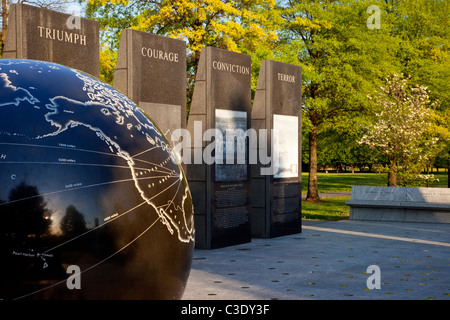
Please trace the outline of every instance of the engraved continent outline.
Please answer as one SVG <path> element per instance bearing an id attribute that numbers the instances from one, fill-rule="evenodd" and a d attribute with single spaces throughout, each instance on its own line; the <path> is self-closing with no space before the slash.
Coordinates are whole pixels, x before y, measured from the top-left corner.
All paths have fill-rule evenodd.
<path id="1" fill-rule="evenodd" d="M 55 136 L 65 131 L 78 126 L 83 126 L 90 130 L 95 132 L 99 139 L 108 145 L 110 151 L 125 160 L 129 167 L 134 184 L 144 202 L 153 207 L 159 219 L 173 236 L 176 231 L 179 241 L 187 243 L 194 240 L 193 212 L 188 220 L 185 203 L 191 197 L 189 188 L 186 184 L 181 201 L 181 206 L 176 204 L 174 200 L 178 193 L 183 179 L 182 168 L 176 164 L 174 153 L 159 131 L 150 122 L 144 123 L 136 116 L 136 112 L 140 112 L 130 100 L 109 86 L 74 69 L 66 68 L 75 73 L 76 77 L 83 81 L 83 89 L 90 100 L 86 102 L 79 101 L 62 96 L 55 96 L 44 106 L 50 111 L 45 114 L 45 120 L 58 130 L 29 138 L 34 140 L 43 139 L 51 136 Z M 162 164 L 150 163 L 167 174 L 167 177 L 178 179 L 166 189 L 151 197 L 148 196 L 140 182 L 138 169 L 136 167 L 136 161 L 147 162 L 138 159 L 131 155 L 118 144 L 111 136 L 106 133 L 106 129 L 97 127 L 84 121 L 75 120 L 75 116 L 81 116 L 80 110 L 85 107 L 96 107 L 95 112 L 101 112 L 103 116 L 115 116 L 116 125 L 126 126 L 131 136 L 137 133 L 143 135 L 150 145 L 149 149 L 138 154 L 142 154 L 155 148 L 160 148 L 168 153 L 169 157 L 162 163 L 166 164 L 170 160 L 178 169 L 181 173 L 177 174 L 174 170 L 170 170 Z M 26 101 L 36 108 L 41 109 L 37 105 L 40 101 L 24 88 L 14 86 L 5 72 L 0 71 L 0 91 L 10 91 L 8 95 L 14 96 L 13 101 L 0 104 L 0 107 L 13 104 L 17 107 L 22 101 Z M 176 184 L 179 183 L 174 195 L 167 203 L 157 206 L 152 200 L 157 196 Z M 0 134 L 27 136 L 20 132 L 8 132 L 2 131 Z M 58 65 L 48 63 L 49 69 L 59 69 Z M 128 210 L 111 220 L 108 223 L 128 213 L 133 210 Z M 155 133 L 155 138 L 148 134 L 149 129 Z M 23 60 L 19 63 L 29 63 Z"/>

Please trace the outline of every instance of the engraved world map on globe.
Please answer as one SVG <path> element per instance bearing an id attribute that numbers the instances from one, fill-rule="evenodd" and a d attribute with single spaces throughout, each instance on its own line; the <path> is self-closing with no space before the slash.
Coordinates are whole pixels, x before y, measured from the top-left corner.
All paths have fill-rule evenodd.
<path id="1" fill-rule="evenodd" d="M 183 171 L 169 145 L 155 125 L 127 98 L 109 86 L 81 72 L 56 64 L 30 60 L 0 60 L 0 299 L 33 298 L 93 298 L 144 299 L 148 298 L 169 299 L 181 297 L 189 274 L 194 240 L 192 199 Z M 80 270 L 81 288 L 68 288 L 69 266 L 77 266 Z"/>

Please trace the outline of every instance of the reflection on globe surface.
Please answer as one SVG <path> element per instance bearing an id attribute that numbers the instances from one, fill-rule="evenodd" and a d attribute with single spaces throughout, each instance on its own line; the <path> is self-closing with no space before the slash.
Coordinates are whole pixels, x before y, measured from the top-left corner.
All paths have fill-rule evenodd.
<path id="1" fill-rule="evenodd" d="M 164 137 L 146 116 L 126 97 L 109 86 L 81 72 L 56 64 L 30 60 L 12 60 L 0 59 L 0 299 L 181 299 L 189 275 L 194 245 L 193 210 L 191 195 L 183 172 Z"/>

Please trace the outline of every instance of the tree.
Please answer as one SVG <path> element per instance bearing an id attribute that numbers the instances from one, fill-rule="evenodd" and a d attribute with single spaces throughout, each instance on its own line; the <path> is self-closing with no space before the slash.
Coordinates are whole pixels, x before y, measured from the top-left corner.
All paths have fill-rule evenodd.
<path id="1" fill-rule="evenodd" d="M 215 0 L 188 0 L 169 1 L 164 0 L 140 1 L 134 0 L 89 0 L 87 4 L 87 16 L 100 22 L 103 33 L 102 40 L 114 51 L 118 47 L 120 31 L 127 28 L 158 34 L 187 41 L 188 51 L 188 102 L 192 96 L 194 81 L 202 46 L 214 46 L 233 51 L 240 52 L 246 48 L 250 51 L 260 46 L 262 42 L 268 43 L 277 39 L 275 30 L 271 27 L 272 22 L 267 18 L 267 14 L 275 4 L 275 0 L 239 0 L 235 1 Z"/>
<path id="2" fill-rule="evenodd" d="M 390 24 L 391 34 L 396 37 L 398 44 L 398 48 L 396 58 L 400 63 L 402 68 L 401 72 L 406 75 L 410 75 L 412 83 L 419 83 L 428 88 L 431 100 L 440 100 L 440 111 L 450 107 L 450 84 L 448 80 L 450 76 L 450 56 L 448 51 L 450 47 L 450 25 L 448 20 L 450 7 L 447 1 L 433 0 L 419 0 L 399 1 L 389 0 L 385 7 L 387 15 L 391 21 Z"/>
<path id="3" fill-rule="evenodd" d="M 106 45 L 102 45 L 100 52 L 100 79 L 109 84 L 113 85 L 114 76 L 114 72 L 116 65 L 117 61 L 118 51 L 112 49 Z"/>
<path id="4" fill-rule="evenodd" d="M 73 237 L 81 234 L 87 231 L 86 223 L 83 214 L 76 209 L 73 205 L 69 205 L 66 210 L 66 212 L 60 222 L 60 227 L 62 232 L 64 236 L 69 237 Z"/>
<path id="5" fill-rule="evenodd" d="M 392 41 L 388 28 L 382 29 L 369 30 L 366 24 L 368 3 L 363 1 L 310 1 L 288 0 L 282 6 L 282 15 L 284 22 L 282 27 L 285 45 L 284 54 L 292 56 L 291 61 L 296 59 L 303 69 L 303 115 L 309 123 L 305 128 L 311 128 L 309 132 L 303 131 L 308 134 L 309 152 L 309 171 L 307 201 L 319 201 L 317 180 L 318 150 L 318 137 L 323 124 L 336 122 L 351 123 L 371 110 L 371 104 L 366 96 L 377 85 L 384 74 L 389 73 L 396 69 L 395 64 L 396 60 L 386 58 L 395 56 L 396 43 Z"/>
<path id="6" fill-rule="evenodd" d="M 416 82 L 429 87 L 431 100 L 441 102 L 437 112 L 442 115 L 448 107 L 449 101 L 449 57 L 448 53 L 449 43 L 448 5 L 445 1 L 433 0 L 422 0 L 400 1 L 393 0 L 377 1 L 336 1 L 332 0 L 322 1 L 287 0 L 281 2 L 282 16 L 285 21 L 281 28 L 283 54 L 297 60 L 303 70 L 303 116 L 309 123 L 303 133 L 308 135 L 309 165 L 308 190 L 307 199 L 311 201 L 318 200 L 317 175 L 317 161 L 321 158 L 329 158 L 319 154 L 321 132 L 327 131 L 322 126 L 332 126 L 339 122 L 351 132 L 355 122 L 360 122 L 359 127 L 365 123 L 366 117 L 372 113 L 374 105 L 365 96 L 381 85 L 386 75 L 403 72 Z M 374 28 L 367 26 L 371 15 L 369 7 L 378 8 L 380 25 Z"/>
<path id="7" fill-rule="evenodd" d="M 30 241 L 35 247 L 39 247 L 40 238 L 46 235 L 50 232 L 51 221 L 52 212 L 48 209 L 47 204 L 43 196 L 41 196 L 37 187 L 22 182 L 14 188 L 10 190 L 7 203 L 1 206 L 6 206 L 4 214 L 2 218 L 4 226 L 3 227 L 7 233 L 14 234 L 17 243 Z"/>
<path id="8" fill-rule="evenodd" d="M 323 124 L 321 131 L 318 136 L 318 161 L 318 165 L 326 166 L 329 165 L 336 166 L 338 169 L 350 166 L 353 173 L 357 166 L 363 171 L 363 168 L 367 166 L 370 168 L 375 164 L 382 162 L 382 159 L 378 156 L 376 152 L 369 148 L 368 146 L 359 144 L 358 141 L 361 137 L 363 132 L 361 128 L 363 121 L 355 117 L 354 121 L 347 119 L 344 121 L 335 121 Z"/>
<path id="9" fill-rule="evenodd" d="M 375 121 L 368 125 L 360 143 L 367 145 L 386 156 L 389 162 L 388 169 L 388 186 L 395 186 L 399 184 L 403 186 L 409 185 L 418 178 L 421 171 L 432 162 L 443 146 L 438 142 L 445 134 L 445 129 L 438 126 L 437 115 L 434 111 L 436 104 L 430 101 L 428 92 L 426 87 L 416 85 L 412 87 L 409 83 L 409 78 L 403 78 L 395 73 L 394 76 L 386 78 L 386 84 L 380 88 L 372 98 L 376 104 Z"/>

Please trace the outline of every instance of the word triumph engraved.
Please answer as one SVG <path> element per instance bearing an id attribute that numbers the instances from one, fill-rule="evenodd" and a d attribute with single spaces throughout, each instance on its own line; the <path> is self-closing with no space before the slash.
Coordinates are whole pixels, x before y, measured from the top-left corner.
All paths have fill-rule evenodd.
<path id="1" fill-rule="evenodd" d="M 11 4 L 8 19 L 8 25 L 6 33 L 3 58 L 8 59 L 28 59 L 52 62 L 64 65 L 93 75 L 98 78 L 100 74 L 99 49 L 99 22 L 67 14 L 33 6 L 21 4 Z"/>
<path id="2" fill-rule="evenodd" d="M 64 31 L 66 30 L 53 29 L 46 27 L 42 26 L 38 26 L 40 38 L 43 38 L 53 40 L 57 40 L 62 42 L 66 42 L 83 45 L 87 46 L 86 45 L 86 35 L 84 35 L 72 32 Z"/>

